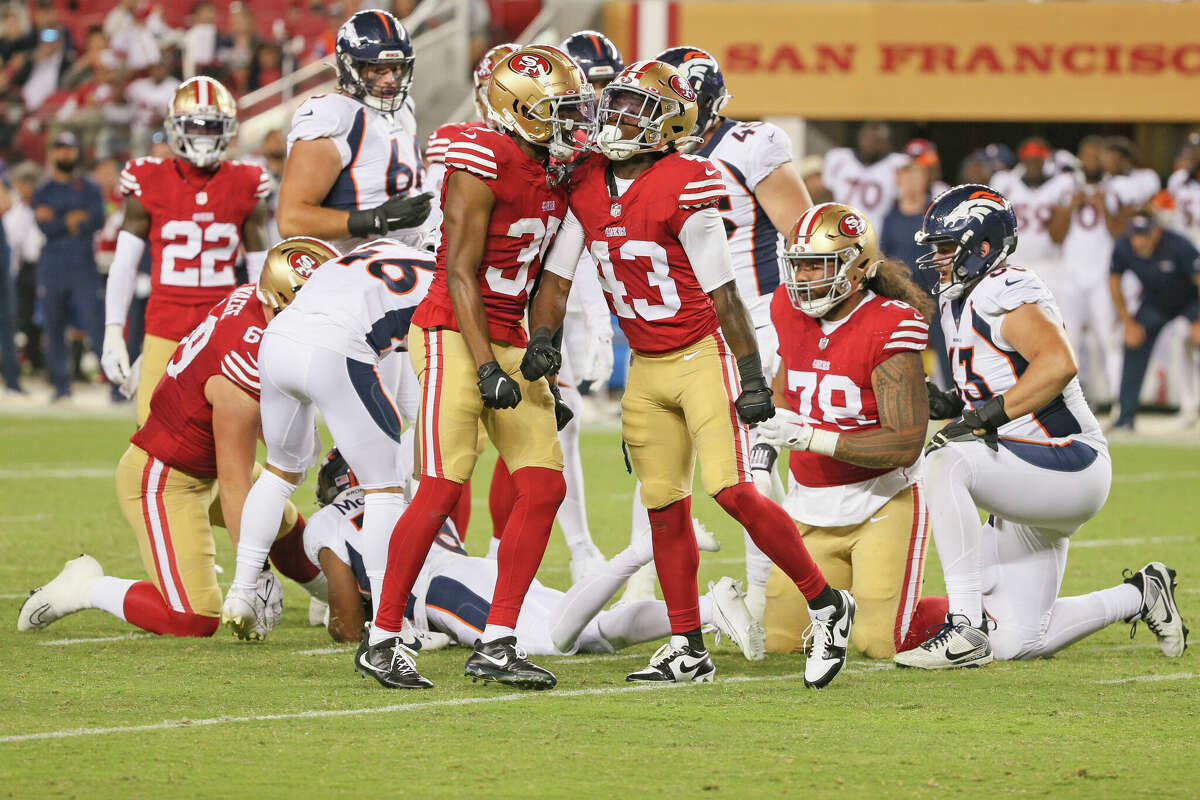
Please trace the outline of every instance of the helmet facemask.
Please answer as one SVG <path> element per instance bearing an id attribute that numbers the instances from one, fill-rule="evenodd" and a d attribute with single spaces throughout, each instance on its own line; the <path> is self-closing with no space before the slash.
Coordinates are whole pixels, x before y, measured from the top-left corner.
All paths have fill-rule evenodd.
<path id="1" fill-rule="evenodd" d="M 574 154 L 588 150 L 596 134 L 595 95 L 590 85 L 584 83 L 577 94 L 543 97 L 531 106 L 519 106 L 513 110 L 505 109 L 501 114 L 510 116 L 517 114 L 544 127 L 548 125 L 550 133 L 546 139 L 532 143 L 547 147 L 552 158 L 563 160 L 570 159 Z M 506 128 L 522 131 L 522 127 L 501 120 Z"/>
<path id="2" fill-rule="evenodd" d="M 174 153 L 199 168 L 210 167 L 222 159 L 237 131 L 238 125 L 237 119 L 213 109 L 209 111 L 195 111 L 184 114 L 168 114 L 165 125 L 168 143 Z"/>
<path id="3" fill-rule="evenodd" d="M 854 244 L 833 252 L 814 253 L 786 252 L 783 257 L 785 265 L 783 280 L 789 299 L 793 307 L 814 318 L 822 318 L 860 287 L 862 283 L 875 275 L 880 262 L 867 263 L 868 257 L 860 245 Z M 812 267 L 820 267 L 822 277 L 815 280 L 801 279 L 797 273 L 801 271 L 808 273 Z"/>
<path id="4" fill-rule="evenodd" d="M 384 113 L 393 113 L 403 106 L 407 98 L 413 80 L 414 62 L 413 57 L 371 61 L 353 59 L 349 54 L 341 53 L 338 57 L 344 73 L 343 84 L 350 94 L 369 107 Z M 365 67 L 378 66 L 389 68 L 394 79 L 392 86 L 379 86 L 385 76 L 377 75 L 372 78 L 364 78 Z"/>
<path id="5" fill-rule="evenodd" d="M 602 94 L 597 116 L 600 129 L 596 137 L 596 145 L 605 156 L 614 161 L 623 161 L 640 154 L 665 150 L 671 141 L 663 137 L 662 128 L 667 119 L 682 116 L 685 107 L 679 102 L 631 85 L 609 85 Z M 637 128 L 639 132 L 632 138 L 624 138 L 621 125 Z"/>

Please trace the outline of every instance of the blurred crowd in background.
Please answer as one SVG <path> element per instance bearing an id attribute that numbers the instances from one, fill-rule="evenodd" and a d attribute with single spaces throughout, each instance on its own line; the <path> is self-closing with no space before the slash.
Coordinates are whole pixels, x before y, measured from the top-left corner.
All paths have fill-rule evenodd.
<path id="1" fill-rule="evenodd" d="M 74 3 L 69 18 L 56 0 L 0 6 L 0 192 L 4 239 L 0 243 L 0 353 L 6 398 L 26 397 L 23 380 L 58 370 L 76 381 L 103 381 L 92 348 L 98 349 L 104 281 L 122 219 L 119 174 L 126 157 L 172 156 L 162 131 L 163 114 L 180 79 L 199 73 L 215 76 L 242 97 L 302 65 L 331 55 L 336 29 L 355 7 L 317 2 L 256 2 L 254 11 L 241 3 L 155 4 L 132 0 Z M 1200 401 L 1196 375 L 1196 263 L 1182 264 L 1200 243 L 1200 134 L 1191 134 L 1168 175 L 1150 169 L 1127 137 L 1090 135 L 1071 141 L 1026 140 L 988 144 L 956 164 L 942 164 L 937 142 L 922 138 L 896 142 L 884 122 L 865 122 L 839 147 L 798 163 L 814 201 L 838 200 L 861 208 L 873 222 L 885 255 L 908 263 L 926 289 L 937 279 L 914 265 L 921 251 L 912 240 L 931 198 L 954 182 L 989 184 L 1012 199 L 1020 224 L 1015 262 L 1037 270 L 1060 298 L 1090 400 L 1102 409 L 1116 401 L 1130 353 L 1151 375 L 1150 402 L 1179 407 L 1185 424 L 1195 424 Z M 514 38 L 537 11 L 539 3 L 472 1 L 472 49 L 479 54 L 490 44 Z M 1149 264 L 1179 261 L 1176 284 L 1147 288 L 1135 265 L 1120 268 L 1123 303 L 1116 303 L 1109 290 L 1114 249 Z M 286 155 L 284 131 L 274 130 L 244 157 L 260 162 L 278 182 Z M 950 367 L 940 340 L 930 352 L 938 382 L 948 385 Z M 377 2 L 406 17 L 418 2 Z M 71 390 L 60 385 L 53 397 L 66 400 Z M 1152 382 L 1174 383 L 1170 396 Z M 148 274 L 138 296 L 143 302 L 149 288 Z"/>

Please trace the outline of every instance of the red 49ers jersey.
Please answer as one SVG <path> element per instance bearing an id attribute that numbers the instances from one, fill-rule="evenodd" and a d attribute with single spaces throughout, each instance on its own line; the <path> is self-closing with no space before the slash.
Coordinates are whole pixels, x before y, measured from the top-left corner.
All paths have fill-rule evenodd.
<path id="1" fill-rule="evenodd" d="M 633 350 L 651 355 L 681 349 L 716 331 L 719 325 L 711 300 L 702 289 L 678 236 L 686 220 L 704 206 L 716 206 L 726 193 L 720 171 L 706 158 L 675 153 L 659 159 L 653 166 L 638 175 L 619 198 L 611 197 L 606 178 L 608 159 L 593 155 L 577 168 L 571 179 L 570 208 L 583 228 L 587 249 L 599 266 L 601 286 Z"/>
<path id="2" fill-rule="evenodd" d="M 871 376 L 875 367 L 897 353 L 924 351 L 928 338 L 928 322 L 909 304 L 870 293 L 845 319 L 824 325 L 792 306 L 784 286 L 777 288 L 771 303 L 771 317 L 777 331 L 788 404 L 813 427 L 836 432 L 856 432 L 880 428 Z M 809 487 L 838 486 L 861 482 L 892 470 L 859 466 L 811 451 L 791 451 L 789 466 L 794 480 Z"/>
<path id="3" fill-rule="evenodd" d="M 445 207 L 449 176 L 456 171 L 466 171 L 485 182 L 496 198 L 487 228 L 487 239 L 478 275 L 491 338 L 524 348 L 528 340 L 523 324 L 529 293 L 541 269 L 543 257 L 566 212 L 566 188 L 548 186 L 543 164 L 525 154 L 508 134 L 476 126 L 457 132 L 450 142 L 445 153 L 446 178 L 441 189 L 441 204 Z M 446 284 L 447 243 L 443 224 L 443 236 L 437 252 L 437 271 L 429 293 L 413 317 L 413 323 L 423 328 L 442 327 L 459 330 Z"/>
<path id="4" fill-rule="evenodd" d="M 143 427 L 131 437 L 131 442 L 169 466 L 194 477 L 208 479 L 216 478 L 216 456 L 212 428 L 212 408 L 205 396 L 205 384 L 211 376 L 223 375 L 257 401 L 260 393 L 257 361 L 260 341 L 267 322 L 262 305 L 257 298 L 255 284 L 240 286 L 214 307 L 203 320 L 178 346 L 151 398 L 149 417 Z"/>
<path id="5" fill-rule="evenodd" d="M 178 158 L 163 160 L 147 157 L 127 162 L 119 180 L 123 194 L 136 197 L 150 215 L 151 291 L 146 314 L 146 333 L 178 341 L 199 323 L 212 305 L 224 298 L 236 284 L 235 267 L 243 224 L 256 205 L 270 193 L 270 176 L 261 166 L 235 161 L 222 161 L 215 172 L 203 171 Z"/>

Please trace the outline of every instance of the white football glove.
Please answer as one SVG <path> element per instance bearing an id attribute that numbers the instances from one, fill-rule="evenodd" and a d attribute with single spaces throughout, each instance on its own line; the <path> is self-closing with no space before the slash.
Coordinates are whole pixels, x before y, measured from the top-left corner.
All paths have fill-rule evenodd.
<path id="1" fill-rule="evenodd" d="M 584 363 L 580 372 L 580 380 L 600 384 L 606 383 L 612 374 L 614 363 L 613 338 L 611 327 L 606 331 L 601 331 L 589 334 L 584 359 Z"/>
<path id="2" fill-rule="evenodd" d="M 778 454 L 778 448 L 763 441 L 758 441 L 753 447 L 751 453 L 751 475 L 756 488 L 760 493 L 778 503 L 782 503 L 785 495 L 785 491 L 776 465 Z"/>
<path id="3" fill-rule="evenodd" d="M 282 591 L 279 581 L 272 571 L 268 569 L 263 571 L 258 577 L 255 595 L 256 603 L 260 605 L 266 627 L 267 634 L 282 620 Z"/>
<path id="4" fill-rule="evenodd" d="M 124 337 L 123 325 L 113 323 L 105 326 L 101 357 L 101 365 L 104 373 L 110 382 L 119 386 L 127 380 L 130 374 L 130 365 L 128 352 Z"/>
<path id="5" fill-rule="evenodd" d="M 779 447 L 795 450 L 808 450 L 813 436 L 814 428 L 807 424 L 799 414 L 787 409 L 776 407 L 776 414 L 771 418 L 756 425 L 756 432 L 758 441 Z"/>

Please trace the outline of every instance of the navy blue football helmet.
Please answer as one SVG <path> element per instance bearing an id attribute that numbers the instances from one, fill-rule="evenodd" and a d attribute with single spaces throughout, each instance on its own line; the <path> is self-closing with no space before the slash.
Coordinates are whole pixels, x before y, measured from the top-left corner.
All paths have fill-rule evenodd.
<path id="1" fill-rule="evenodd" d="M 339 28 L 336 39 L 336 63 L 339 89 L 375 110 L 391 113 L 403 106 L 413 79 L 414 54 L 410 36 L 401 23 L 389 12 L 378 10 L 365 10 L 356 13 Z M 363 68 L 369 65 L 384 65 L 392 68 L 395 81 L 393 86 L 380 86 L 380 79 L 369 80 L 363 77 Z"/>
<path id="2" fill-rule="evenodd" d="M 329 450 L 322 462 L 318 475 L 316 493 L 318 504 L 322 507 L 329 505 L 342 492 L 359 484 L 346 461 L 336 447 Z"/>
<path id="3" fill-rule="evenodd" d="M 924 269 L 936 269 L 944 263 L 945 256 L 938 256 L 936 244 L 952 242 L 957 245 L 950 262 L 952 267 L 951 282 L 939 284 L 933 291 L 936 296 L 945 293 L 951 300 L 961 298 L 964 288 L 995 267 L 1000 266 L 1017 246 L 1017 220 L 1010 202 L 999 193 L 987 186 L 978 184 L 966 184 L 951 188 L 939 195 L 928 208 L 920 230 L 913 236 L 917 245 L 931 245 L 931 251 L 917 259 L 918 266 Z M 987 255 L 979 253 L 985 241 L 990 245 Z"/>
<path id="4" fill-rule="evenodd" d="M 563 41 L 561 47 L 580 67 L 589 82 L 609 82 L 625 68 L 623 57 L 613 42 L 602 33 L 590 29 L 573 33 Z"/>
<path id="5" fill-rule="evenodd" d="M 702 136 L 717 120 L 722 109 L 731 97 L 725 86 L 724 78 L 717 61 L 711 53 L 696 47 L 676 47 L 665 50 L 655 58 L 676 67 L 688 81 L 697 95 L 697 125 L 692 134 Z"/>

